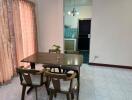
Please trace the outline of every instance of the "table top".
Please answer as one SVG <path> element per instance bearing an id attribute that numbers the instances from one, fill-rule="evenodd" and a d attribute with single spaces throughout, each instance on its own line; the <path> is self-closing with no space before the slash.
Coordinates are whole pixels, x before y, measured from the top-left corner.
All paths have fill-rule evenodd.
<path id="1" fill-rule="evenodd" d="M 40 64 L 51 64 L 55 65 L 70 66 L 81 66 L 81 65 L 83 62 L 83 56 L 79 54 L 67 54 L 59 53 L 61 54 L 53 53 L 39 52 L 34 54 L 33 54 L 27 57 L 20 61 L 23 62 L 35 63 Z"/>

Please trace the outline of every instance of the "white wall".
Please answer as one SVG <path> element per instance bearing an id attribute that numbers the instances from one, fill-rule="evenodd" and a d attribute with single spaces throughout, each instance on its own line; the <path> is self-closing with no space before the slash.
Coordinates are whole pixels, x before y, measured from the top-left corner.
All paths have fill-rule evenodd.
<path id="1" fill-rule="evenodd" d="M 78 26 L 78 20 L 80 19 L 91 18 L 92 16 L 92 11 L 91 10 L 92 6 L 88 5 L 90 6 L 85 6 L 87 5 L 83 6 L 80 6 L 76 7 L 76 8 L 79 13 L 79 15 L 75 16 L 69 16 L 67 13 L 67 12 L 72 10 L 74 8 L 70 6 L 65 7 L 65 16 L 64 21 L 65 25 L 71 26 L 73 28 L 77 28 Z"/>
<path id="2" fill-rule="evenodd" d="M 88 5 L 90 6 L 80 6 L 79 13 L 80 11 L 79 18 L 79 19 L 90 18 L 92 18 L 92 5 Z"/>
<path id="3" fill-rule="evenodd" d="M 110 64 L 121 65 L 125 65 L 132 66 L 132 12 L 131 14 L 132 8 L 132 0 L 93 0 L 93 6 L 92 25 L 91 39 L 90 56 L 90 62 L 99 63 Z M 94 60 L 95 55 L 96 56 L 98 56 L 98 58 Z"/>
<path id="4" fill-rule="evenodd" d="M 53 46 L 51 45 L 56 44 L 61 46 L 61 50 L 63 51 L 64 49 L 63 44 L 64 46 L 63 35 L 63 0 L 38 0 L 37 3 L 37 12 L 38 28 L 38 48 L 40 52 L 48 52 L 48 50 Z"/>

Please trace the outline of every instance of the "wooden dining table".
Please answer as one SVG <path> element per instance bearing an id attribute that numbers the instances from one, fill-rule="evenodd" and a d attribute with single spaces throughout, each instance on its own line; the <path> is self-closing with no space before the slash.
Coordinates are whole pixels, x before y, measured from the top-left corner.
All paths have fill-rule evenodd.
<path id="1" fill-rule="evenodd" d="M 83 62 L 83 56 L 79 54 L 72 54 L 56 53 L 40 52 L 36 52 L 38 53 L 35 53 L 21 60 L 21 62 L 25 62 L 30 63 L 31 69 L 35 69 L 36 65 L 35 67 L 35 64 L 45 64 L 49 66 L 58 66 L 62 69 L 68 70 L 72 70 L 77 72 L 77 76 L 78 88 L 78 93 L 79 95 L 80 85 L 80 68 Z"/>

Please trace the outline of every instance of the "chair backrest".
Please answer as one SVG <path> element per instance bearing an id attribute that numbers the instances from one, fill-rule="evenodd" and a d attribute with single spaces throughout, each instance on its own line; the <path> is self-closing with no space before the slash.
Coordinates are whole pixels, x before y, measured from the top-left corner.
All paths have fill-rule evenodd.
<path id="1" fill-rule="evenodd" d="M 64 82 L 69 81 L 70 81 L 69 84 L 70 82 L 69 86 L 69 89 L 73 88 L 72 87 L 72 80 L 75 78 L 76 74 L 76 73 L 71 74 L 70 76 L 67 74 L 62 73 L 58 73 L 54 72 L 55 73 L 47 71 L 46 70 L 45 74 L 49 79 L 50 77 L 50 81 L 52 81 L 49 83 L 52 83 L 55 90 L 57 91 L 61 91 L 61 81 L 66 81 Z"/>
<path id="2" fill-rule="evenodd" d="M 16 70 L 20 77 L 20 81 L 22 85 L 33 85 L 32 82 L 31 74 L 32 75 L 40 75 L 40 84 L 44 83 L 43 82 L 43 72 L 42 74 L 39 70 L 31 69 L 27 69 L 23 67 L 19 67 L 21 68 L 16 68 Z"/>
<path id="3" fill-rule="evenodd" d="M 54 49 L 49 49 L 49 53 L 60 53 L 62 51 Z"/>
<path id="4" fill-rule="evenodd" d="M 61 72 L 60 68 L 59 70 L 58 67 L 54 67 L 54 65 L 52 68 L 52 65 L 43 64 L 45 65 L 42 66 L 48 69 L 50 69 L 50 71 L 57 72 L 55 71 L 60 71 Z M 49 49 L 49 53 L 55 53 L 60 54 L 61 51 L 58 49 Z"/>

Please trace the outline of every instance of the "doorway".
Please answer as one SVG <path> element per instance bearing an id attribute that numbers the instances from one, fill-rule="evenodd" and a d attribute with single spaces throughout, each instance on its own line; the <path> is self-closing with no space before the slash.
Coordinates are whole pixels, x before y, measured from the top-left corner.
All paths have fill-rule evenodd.
<path id="1" fill-rule="evenodd" d="M 78 43 L 78 51 L 83 55 L 84 59 L 83 58 L 84 63 L 88 63 L 89 62 L 89 58 L 90 44 L 90 37 L 91 33 L 90 35 L 91 31 L 91 19 L 81 19 L 83 20 L 79 20 L 79 28 Z"/>
<path id="2" fill-rule="evenodd" d="M 84 59 L 83 58 L 84 63 L 88 63 L 89 61 L 89 57 L 90 41 L 90 36 L 91 26 L 92 12 L 91 7 L 92 9 L 92 0 L 64 0 L 64 49 L 65 53 L 78 53 L 82 54 Z"/>

